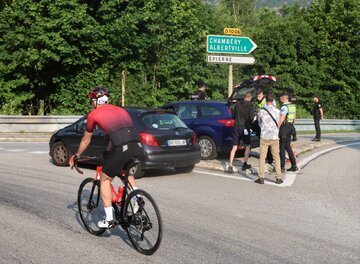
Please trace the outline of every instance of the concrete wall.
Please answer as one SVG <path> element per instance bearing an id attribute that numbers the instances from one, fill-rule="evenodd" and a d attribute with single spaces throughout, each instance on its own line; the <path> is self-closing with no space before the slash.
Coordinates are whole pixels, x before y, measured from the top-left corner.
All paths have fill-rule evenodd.
<path id="1" fill-rule="evenodd" d="M 4 116 L 0 115 L 0 132 L 53 132 L 59 129 L 71 124 L 80 118 L 82 116 Z M 351 130 L 360 129 L 360 120 L 341 120 L 327 119 L 322 121 L 321 122 L 321 128 L 323 131 L 330 130 Z M 295 124 L 298 131 L 314 131 L 314 124 L 312 119 L 298 119 Z"/>

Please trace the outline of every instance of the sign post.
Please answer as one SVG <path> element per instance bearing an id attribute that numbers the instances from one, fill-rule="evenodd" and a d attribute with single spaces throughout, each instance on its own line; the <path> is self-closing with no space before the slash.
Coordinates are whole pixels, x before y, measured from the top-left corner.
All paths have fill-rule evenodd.
<path id="1" fill-rule="evenodd" d="M 233 64 L 244 64 L 251 65 L 255 63 L 255 59 L 252 57 L 248 57 L 230 56 L 231 54 L 242 55 L 247 55 L 253 52 L 257 47 L 257 46 L 251 39 L 247 37 L 231 36 L 229 35 L 241 35 L 241 30 L 237 28 L 225 28 L 223 33 L 228 35 L 207 35 L 207 53 L 217 53 L 216 55 L 210 54 L 207 57 L 207 62 L 211 63 L 224 64 L 229 64 L 228 85 L 228 96 L 231 96 L 233 89 Z"/>
<path id="2" fill-rule="evenodd" d="M 230 97 L 233 91 L 233 66 L 231 63 L 229 66 L 228 82 L 228 97 Z"/>
<path id="3" fill-rule="evenodd" d="M 237 56 L 219 55 L 208 55 L 207 58 L 207 62 L 211 63 L 220 64 L 242 64 L 253 65 L 255 62 L 255 58 L 253 57 L 248 57 L 242 56 L 244 57 Z"/>
<path id="4" fill-rule="evenodd" d="M 257 47 L 257 46 L 250 38 L 246 37 L 229 36 L 217 35 L 208 35 L 207 38 L 207 52 L 210 53 L 236 54 L 249 54 L 254 51 Z"/>
<path id="5" fill-rule="evenodd" d="M 125 74 L 125 70 L 123 70 L 122 73 L 122 104 L 121 104 L 123 108 L 125 105 L 125 80 L 126 76 Z"/>

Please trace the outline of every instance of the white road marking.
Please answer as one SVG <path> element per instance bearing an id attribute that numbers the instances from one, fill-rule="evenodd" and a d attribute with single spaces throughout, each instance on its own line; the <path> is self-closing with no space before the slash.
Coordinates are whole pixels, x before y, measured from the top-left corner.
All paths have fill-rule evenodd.
<path id="1" fill-rule="evenodd" d="M 12 152 L 22 152 L 26 150 L 22 149 L 5 149 L 5 151 Z"/>
<path id="2" fill-rule="evenodd" d="M 360 141 L 356 143 L 345 144 L 343 145 L 334 147 L 317 152 L 305 158 L 298 163 L 299 170 L 305 167 L 308 163 L 317 158 L 331 151 L 345 147 L 356 145 L 360 145 Z M 284 180 L 283 184 L 276 184 L 273 182 L 265 179 L 264 183 L 268 185 L 270 185 L 278 187 L 288 187 L 292 186 L 296 179 L 296 177 L 298 173 L 285 173 L 283 179 Z M 253 182 L 257 177 L 253 179 L 246 178 L 240 175 L 236 176 L 232 176 L 219 173 L 214 173 L 206 171 L 197 170 L 193 170 L 193 172 L 212 176 L 232 179 L 237 180 L 248 181 Z"/>
<path id="3" fill-rule="evenodd" d="M 360 142 L 356 142 L 358 143 L 353 143 L 345 144 L 340 146 L 332 147 L 334 148 L 325 149 L 316 153 L 313 154 L 305 158 L 298 163 L 298 167 L 300 168 L 304 168 L 308 163 L 317 158 L 327 153 L 337 149 L 349 146 L 358 145 L 360 144 Z"/>
<path id="4" fill-rule="evenodd" d="M 241 175 L 236 176 L 232 176 L 219 173 L 214 173 L 205 171 L 197 170 L 193 170 L 193 172 L 202 174 L 209 175 L 217 177 L 227 178 L 237 180 L 239 180 L 253 182 L 258 178 L 256 176 L 249 178 L 247 178 Z M 275 183 L 276 182 L 268 181 L 266 178 L 264 181 L 265 184 L 274 186 L 279 187 L 288 187 L 284 180 L 284 183 L 280 185 Z"/>
<path id="5" fill-rule="evenodd" d="M 31 151 L 28 153 L 35 154 L 48 154 L 48 151 Z"/>

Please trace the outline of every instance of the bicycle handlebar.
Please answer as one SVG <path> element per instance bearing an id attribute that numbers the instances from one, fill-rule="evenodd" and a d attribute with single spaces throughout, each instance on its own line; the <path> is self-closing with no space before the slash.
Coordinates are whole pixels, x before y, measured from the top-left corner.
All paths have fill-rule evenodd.
<path id="1" fill-rule="evenodd" d="M 83 171 L 80 170 L 78 166 L 79 161 L 80 163 L 90 161 L 97 161 L 102 162 L 103 158 L 101 157 L 97 157 L 83 156 L 79 157 L 75 156 L 74 159 L 74 166 L 77 172 L 81 174 L 83 174 Z"/>

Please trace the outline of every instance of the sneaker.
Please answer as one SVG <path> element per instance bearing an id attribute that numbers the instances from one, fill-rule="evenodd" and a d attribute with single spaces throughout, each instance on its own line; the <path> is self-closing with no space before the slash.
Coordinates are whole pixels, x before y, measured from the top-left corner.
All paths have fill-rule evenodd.
<path id="1" fill-rule="evenodd" d="M 98 227 L 104 229 L 113 228 L 115 226 L 115 222 L 114 220 L 108 221 L 104 219 L 104 220 L 99 221 L 98 223 Z"/>
<path id="2" fill-rule="evenodd" d="M 317 141 L 317 142 L 321 141 L 320 138 L 316 138 L 312 141 Z"/>
<path id="3" fill-rule="evenodd" d="M 291 168 L 287 169 L 287 171 L 292 172 L 298 171 L 299 170 L 297 166 L 292 166 Z"/>
<path id="4" fill-rule="evenodd" d="M 276 184 L 282 184 L 283 182 L 283 180 L 279 178 L 277 179 L 276 180 Z"/>
<path id="5" fill-rule="evenodd" d="M 234 167 L 229 165 L 228 167 L 228 171 L 230 174 L 234 174 L 235 172 Z"/>
<path id="6" fill-rule="evenodd" d="M 246 164 L 244 163 L 242 167 L 242 171 L 244 171 L 251 168 L 251 165 L 250 164 Z"/>
<path id="7" fill-rule="evenodd" d="M 262 184 L 264 184 L 264 179 L 262 178 L 257 178 L 259 179 L 255 180 L 255 183 Z"/>

